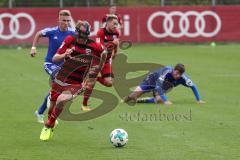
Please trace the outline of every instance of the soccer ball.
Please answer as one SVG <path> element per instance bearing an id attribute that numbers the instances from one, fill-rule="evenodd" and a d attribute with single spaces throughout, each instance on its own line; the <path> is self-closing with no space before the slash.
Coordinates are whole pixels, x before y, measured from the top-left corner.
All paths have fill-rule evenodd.
<path id="1" fill-rule="evenodd" d="M 122 129 L 118 128 L 120 129 L 117 129 L 113 130 L 110 134 L 110 141 L 113 146 L 118 147 L 122 147 L 126 145 L 128 141 L 128 135 L 126 131 Z"/>

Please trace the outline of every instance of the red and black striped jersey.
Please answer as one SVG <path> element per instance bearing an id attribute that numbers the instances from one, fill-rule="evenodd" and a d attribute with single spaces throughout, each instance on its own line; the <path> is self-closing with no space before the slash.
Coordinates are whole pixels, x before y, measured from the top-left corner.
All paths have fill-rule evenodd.
<path id="1" fill-rule="evenodd" d="M 108 44 L 116 39 L 119 39 L 120 33 L 118 29 L 117 29 L 113 32 L 108 32 L 106 28 L 100 28 L 97 33 L 97 41 L 98 41 L 103 45 L 104 45 L 106 48 Z M 112 50 L 108 50 L 109 53 L 107 58 L 108 60 L 111 56 Z M 114 49 L 113 46 L 112 49 Z"/>
<path id="2" fill-rule="evenodd" d="M 117 29 L 113 32 L 108 32 L 106 28 L 100 28 L 97 33 L 97 37 L 102 44 L 105 45 L 109 42 L 113 41 L 114 39 L 118 39 L 120 35 L 120 33 L 118 29 Z"/>
<path id="3" fill-rule="evenodd" d="M 99 64 L 101 55 L 102 51 L 103 53 L 103 48 L 102 44 L 89 39 L 87 40 L 86 44 L 79 44 L 77 41 L 75 36 L 68 36 L 64 41 L 60 47 L 57 52 L 57 54 L 63 54 L 65 53 L 67 49 L 73 49 L 73 51 L 70 55 L 70 56 L 66 57 L 62 66 L 56 77 L 56 79 L 57 79 L 65 83 L 72 84 L 77 84 L 82 83 L 82 82 L 88 73 L 90 68 L 95 66 Z"/>

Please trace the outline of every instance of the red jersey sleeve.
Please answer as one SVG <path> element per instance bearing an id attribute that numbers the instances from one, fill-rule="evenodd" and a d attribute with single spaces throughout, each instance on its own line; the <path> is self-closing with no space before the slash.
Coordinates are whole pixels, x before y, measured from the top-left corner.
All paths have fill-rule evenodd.
<path id="1" fill-rule="evenodd" d="M 98 43 L 102 43 L 100 44 L 104 45 L 104 35 L 105 37 L 104 32 L 102 28 L 100 28 L 97 33 L 96 42 Z"/>
<path id="2" fill-rule="evenodd" d="M 71 44 L 75 39 L 75 37 L 71 36 L 67 36 L 64 40 L 61 45 L 57 51 L 56 55 L 57 54 L 64 54 L 68 48 L 69 48 Z"/>
<path id="3" fill-rule="evenodd" d="M 119 24 L 122 25 L 123 23 L 122 16 L 121 15 L 117 15 Z"/>
<path id="4" fill-rule="evenodd" d="M 116 31 L 116 35 L 117 37 L 115 38 L 119 38 L 121 33 L 120 29 L 116 29 L 115 33 Z"/>
<path id="5" fill-rule="evenodd" d="M 97 43 L 96 41 L 94 49 L 95 51 L 96 56 L 100 57 L 102 53 L 104 50 L 104 48 L 102 44 L 101 43 Z"/>

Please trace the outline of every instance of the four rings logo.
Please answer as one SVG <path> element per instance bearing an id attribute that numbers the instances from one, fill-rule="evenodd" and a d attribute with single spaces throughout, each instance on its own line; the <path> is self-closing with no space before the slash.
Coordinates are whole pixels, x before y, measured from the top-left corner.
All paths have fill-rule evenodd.
<path id="1" fill-rule="evenodd" d="M 151 35 L 157 38 L 163 38 L 167 37 L 178 38 L 185 36 L 191 38 L 202 36 L 207 38 L 212 37 L 217 35 L 221 29 L 221 20 L 219 16 L 215 12 L 211 11 L 205 11 L 201 12 L 193 11 L 182 12 L 178 11 L 173 11 L 168 13 L 163 11 L 158 11 L 150 15 L 147 22 L 147 28 Z M 26 13 L 18 13 L 14 15 L 10 13 L 0 13 L 0 39 L 7 40 L 14 38 L 21 39 L 26 39 L 32 36 L 35 30 L 36 25 L 34 20 L 32 16 Z M 158 17 L 163 17 L 162 25 L 163 31 L 155 31 L 153 25 L 153 21 Z M 20 19 L 24 19 L 28 21 L 30 25 L 30 27 L 28 31 L 24 33 L 20 33 L 20 23 L 21 23 Z M 206 16 L 211 17 L 216 21 L 216 26 L 215 24 L 212 31 L 206 31 L 207 26 L 207 22 L 211 22 L 205 19 Z M 194 26 L 194 32 L 190 32 L 191 28 L 190 27 L 190 16 L 196 17 L 194 23 L 193 28 Z M 4 19 L 10 19 L 8 24 L 4 23 Z M 174 32 L 174 28 L 179 27 L 179 32 Z M 174 17 L 179 17 L 179 20 L 174 20 L 173 16 Z M 5 33 L 6 27 L 9 32 Z"/>
<path id="2" fill-rule="evenodd" d="M 35 22 L 31 15 L 30 15 L 26 13 L 18 13 L 15 15 L 8 13 L 1 13 L 0 16 L 0 39 L 7 40 L 14 38 L 21 39 L 25 39 L 31 37 L 35 30 Z M 29 21 L 30 25 L 30 28 L 28 32 L 23 34 L 21 34 L 19 33 L 20 25 L 20 18 L 23 18 Z M 3 19 L 5 18 L 10 19 L 9 24 L 8 26 L 5 26 Z M 4 34 L 4 27 L 9 28 L 9 32 L 8 34 Z"/>
<path id="3" fill-rule="evenodd" d="M 221 20 L 219 16 L 214 12 L 210 11 L 205 11 L 201 12 L 191 11 L 183 12 L 185 13 L 178 11 L 173 11 L 169 13 L 163 12 L 164 11 L 159 11 L 152 14 L 151 14 L 147 22 L 147 26 L 148 30 L 151 34 L 153 36 L 157 38 L 164 38 L 169 36 L 174 38 L 178 38 L 184 36 L 191 38 L 194 38 L 199 36 L 206 37 L 212 37 L 216 35 L 217 35 L 221 28 Z M 216 26 L 213 31 L 209 32 L 205 32 L 206 25 L 205 16 L 210 16 L 214 18 L 216 22 Z M 163 24 L 162 22 L 163 28 L 163 32 L 159 33 L 154 30 L 152 25 L 153 21 L 156 17 L 161 17 L 159 16 L 163 17 Z M 194 24 L 195 30 L 195 32 L 189 32 L 190 27 L 190 23 L 189 16 L 192 16 L 196 17 Z M 177 33 L 173 32 L 174 26 L 175 26 L 177 21 L 174 21 L 173 18 L 175 16 L 180 17 L 179 22 L 178 20 L 178 25 L 180 32 Z"/>

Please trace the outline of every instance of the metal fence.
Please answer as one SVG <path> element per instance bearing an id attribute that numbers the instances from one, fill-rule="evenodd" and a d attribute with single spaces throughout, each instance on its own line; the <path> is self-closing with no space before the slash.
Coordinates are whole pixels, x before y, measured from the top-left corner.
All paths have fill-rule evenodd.
<path id="1" fill-rule="evenodd" d="M 118 6 L 167 6 L 188 5 L 213 5 L 211 6 L 220 5 L 240 5 L 240 0 L 33 0 L 35 1 L 29 0 L 0 0 L 0 8 L 7 8 L 28 7 L 61 7 L 59 8 L 68 7 L 93 7 L 100 6 L 98 7 L 104 6 L 108 6 L 114 4 Z"/>

